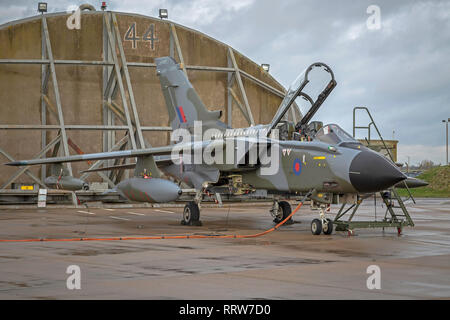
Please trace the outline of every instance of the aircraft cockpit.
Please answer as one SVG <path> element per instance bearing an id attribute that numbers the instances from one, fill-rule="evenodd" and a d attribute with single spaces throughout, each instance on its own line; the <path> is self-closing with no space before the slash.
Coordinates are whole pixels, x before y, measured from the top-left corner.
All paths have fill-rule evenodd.
<path id="1" fill-rule="evenodd" d="M 323 123 L 319 121 L 313 121 L 304 126 L 300 124 L 300 121 L 296 124 L 292 121 L 284 120 L 280 120 L 276 127 L 278 131 L 279 135 L 279 140 L 285 140 L 308 141 L 312 141 L 317 132 L 323 127 Z"/>
<path id="2" fill-rule="evenodd" d="M 278 139 L 281 140 L 292 140 L 293 138 L 293 134 L 295 134 L 295 126 L 294 122 L 286 120 L 280 120 L 276 127 L 278 131 Z"/>
<path id="3" fill-rule="evenodd" d="M 338 145 L 346 147 L 357 147 L 362 145 L 362 144 L 345 131 L 339 126 L 335 124 L 329 124 L 324 126 L 315 134 L 314 139 L 323 142 L 334 145 Z"/>

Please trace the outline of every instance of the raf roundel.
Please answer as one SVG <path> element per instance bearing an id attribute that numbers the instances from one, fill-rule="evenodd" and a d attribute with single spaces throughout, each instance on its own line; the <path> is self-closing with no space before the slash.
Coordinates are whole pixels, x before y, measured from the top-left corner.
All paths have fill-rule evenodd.
<path id="1" fill-rule="evenodd" d="M 301 174 L 302 165 L 300 159 L 295 159 L 293 163 L 293 170 L 294 174 L 298 176 L 299 175 Z"/>

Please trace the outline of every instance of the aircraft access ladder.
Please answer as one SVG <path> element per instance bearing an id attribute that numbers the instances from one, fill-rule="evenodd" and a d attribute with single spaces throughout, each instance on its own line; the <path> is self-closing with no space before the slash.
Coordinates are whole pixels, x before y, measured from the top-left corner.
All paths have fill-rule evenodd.
<path id="1" fill-rule="evenodd" d="M 353 230 L 357 228 L 381 228 L 392 227 L 397 228 L 398 234 L 401 234 L 403 227 L 408 226 L 413 227 L 414 223 L 409 213 L 395 187 L 394 186 L 385 191 L 380 193 L 382 199 L 386 208 L 384 216 L 382 220 L 376 220 L 376 196 L 374 193 L 375 213 L 375 221 L 352 221 L 363 200 L 367 198 L 358 196 L 357 201 L 344 211 L 346 204 L 343 204 L 340 209 L 333 222 L 336 227 L 336 231 L 348 231 L 349 235 L 353 234 Z M 368 138 L 366 141 L 369 147 L 370 135 L 370 129 L 372 125 L 375 129 L 390 159 L 395 163 L 392 155 L 374 121 L 367 107 L 355 107 L 353 110 L 353 137 L 355 137 L 355 129 L 368 129 Z M 355 126 L 356 112 L 358 110 L 362 110 L 366 111 L 371 121 L 368 126 Z M 405 186 L 411 199 L 415 204 L 415 200 L 405 182 Z M 340 219 L 350 211 L 351 209 L 352 211 L 347 221 Z M 401 213 L 396 213 L 394 209 L 401 209 Z"/>

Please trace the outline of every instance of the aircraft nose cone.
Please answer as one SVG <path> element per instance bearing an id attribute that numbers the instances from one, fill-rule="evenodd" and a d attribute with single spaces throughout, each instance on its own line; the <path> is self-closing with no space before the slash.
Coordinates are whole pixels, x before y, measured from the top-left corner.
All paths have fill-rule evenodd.
<path id="1" fill-rule="evenodd" d="M 356 156 L 352 161 L 349 174 L 351 183 L 358 192 L 366 193 L 382 191 L 407 178 L 402 172 L 383 156 L 373 152 L 367 151 L 363 151 L 356 155 Z"/>

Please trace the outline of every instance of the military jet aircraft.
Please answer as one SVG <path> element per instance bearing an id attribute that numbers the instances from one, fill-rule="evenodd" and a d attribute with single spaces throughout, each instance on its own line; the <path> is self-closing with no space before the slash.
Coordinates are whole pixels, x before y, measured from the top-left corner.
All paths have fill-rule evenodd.
<path id="1" fill-rule="evenodd" d="M 318 203 L 329 204 L 334 196 L 352 195 L 382 191 L 407 178 L 393 163 L 381 155 L 365 147 L 336 124 L 324 125 L 310 120 L 337 84 L 332 69 L 322 63 L 314 63 L 301 74 L 289 88 L 271 123 L 237 129 L 230 128 L 220 120 L 221 111 L 208 111 L 183 71 L 183 67 L 170 57 L 155 58 L 157 70 L 169 115 L 169 120 L 174 132 L 178 132 L 172 145 L 134 150 L 107 152 L 11 162 L 6 165 L 19 166 L 123 158 L 137 158 L 134 164 L 96 169 L 90 171 L 107 170 L 122 168 L 134 168 L 134 177 L 120 182 L 116 187 L 119 193 L 132 201 L 151 202 L 168 202 L 176 200 L 183 193 L 178 184 L 163 178 L 163 173 L 194 188 L 197 192 L 195 198 L 185 205 L 182 221 L 184 225 L 200 225 L 200 204 L 203 194 L 251 194 L 262 190 L 275 196 L 271 212 L 277 223 L 291 214 L 291 205 L 285 200 L 287 195 L 297 195 L 311 193 L 310 198 Z M 306 92 L 312 70 L 319 70 L 329 76 L 330 80 L 315 97 Z M 286 113 L 298 97 L 310 104 L 310 108 L 297 124 L 285 120 Z M 314 219 L 311 225 L 312 233 L 332 233 L 332 223 L 321 209 L 319 219 Z"/>

